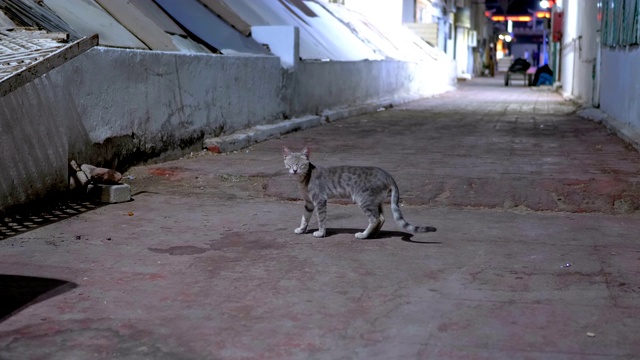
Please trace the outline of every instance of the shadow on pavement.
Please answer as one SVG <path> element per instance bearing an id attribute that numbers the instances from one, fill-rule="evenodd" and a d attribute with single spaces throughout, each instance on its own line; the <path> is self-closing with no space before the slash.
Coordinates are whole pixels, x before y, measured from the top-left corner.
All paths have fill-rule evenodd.
<path id="1" fill-rule="evenodd" d="M 73 199 L 71 200 L 61 201 L 55 204 L 38 206 L 30 208 L 26 208 L 22 211 L 17 212 L 10 215 L 0 216 L 0 241 L 37 228 L 77 215 L 96 209 L 106 204 L 80 199 Z"/>
<path id="2" fill-rule="evenodd" d="M 381 230 L 374 238 L 366 239 L 364 241 L 369 241 L 379 239 L 400 238 L 402 241 L 419 244 L 439 244 L 442 242 L 426 241 L 417 241 L 412 239 L 414 235 L 410 233 L 398 231 L 387 231 Z M 360 232 L 364 229 L 356 228 L 326 228 L 326 235 L 327 237 L 340 234 L 349 234 L 353 235 L 358 232 Z M 316 230 L 311 230 L 307 233 L 311 233 Z"/>
<path id="3" fill-rule="evenodd" d="M 75 283 L 68 282 L 63 280 L 25 276 L 13 275 L 0 275 L 0 297 L 2 300 L 0 303 L 0 323 L 27 307 L 46 300 L 78 287 Z"/>

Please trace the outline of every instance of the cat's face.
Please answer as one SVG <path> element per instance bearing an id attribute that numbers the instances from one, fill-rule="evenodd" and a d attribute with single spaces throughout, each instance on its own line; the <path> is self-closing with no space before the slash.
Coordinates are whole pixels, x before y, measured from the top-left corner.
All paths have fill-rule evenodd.
<path id="1" fill-rule="evenodd" d="M 297 153 L 291 152 L 286 146 L 283 149 L 284 162 L 285 166 L 291 174 L 304 174 L 308 171 L 309 165 L 309 150 L 306 146 L 301 152 Z"/>

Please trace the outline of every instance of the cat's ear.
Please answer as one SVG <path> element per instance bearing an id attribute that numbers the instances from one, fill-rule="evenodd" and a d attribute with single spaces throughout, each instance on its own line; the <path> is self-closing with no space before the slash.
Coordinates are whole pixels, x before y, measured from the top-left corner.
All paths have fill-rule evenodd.
<path id="1" fill-rule="evenodd" d="M 302 155 L 308 160 L 310 156 L 310 148 L 308 147 L 304 147 L 301 152 Z"/>
<path id="2" fill-rule="evenodd" d="M 291 155 L 291 151 L 286 147 L 283 147 L 283 155 L 285 158 L 290 155 Z"/>

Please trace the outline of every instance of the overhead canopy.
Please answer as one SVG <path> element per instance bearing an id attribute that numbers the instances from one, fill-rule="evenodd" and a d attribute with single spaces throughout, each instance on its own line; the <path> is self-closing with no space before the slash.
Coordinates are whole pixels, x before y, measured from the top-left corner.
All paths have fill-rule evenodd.
<path id="1" fill-rule="evenodd" d="M 314 17 L 310 17 L 306 19 L 310 27 L 315 30 L 314 33 L 316 39 L 340 49 L 346 53 L 350 60 L 381 60 L 385 57 L 376 52 L 364 42 L 346 26 L 318 3 L 310 1 L 306 1 L 307 7 L 317 15 Z"/>
<path id="2" fill-rule="evenodd" d="M 150 19 L 158 26 L 163 29 L 166 33 L 176 35 L 187 36 L 187 34 L 156 4 L 151 0 L 129 0 L 137 9 L 143 13 Z"/>
<path id="3" fill-rule="evenodd" d="M 169 34 L 158 26 L 132 3 L 127 1 L 101 0 L 95 0 L 101 6 L 128 30 L 139 39 L 148 47 L 153 50 L 168 51 L 178 51 Z"/>
<path id="4" fill-rule="evenodd" d="M 179 1 L 171 0 L 156 0 L 154 1 L 176 20 L 192 33 L 213 48 L 218 49 L 221 53 L 226 54 L 242 53 L 246 54 L 265 55 L 270 53 L 254 40 L 245 36 L 237 31 L 230 25 L 218 17 L 200 2 L 196 0 L 183 0 Z"/>
<path id="5" fill-rule="evenodd" d="M 436 59 L 444 56 L 444 53 L 432 47 L 409 29 L 401 25 L 374 23 L 359 13 L 351 10 L 339 4 L 314 2 L 317 6 L 321 6 L 342 22 L 356 34 L 364 42 L 378 53 L 386 58 L 408 61 L 431 59 Z"/>
<path id="6" fill-rule="evenodd" d="M 212 11 L 217 14 L 245 36 L 249 36 L 251 32 L 251 26 L 246 22 L 231 9 L 221 0 L 200 0 L 204 5 Z"/>
<path id="7" fill-rule="evenodd" d="M 11 22 L 18 27 L 29 27 L 40 28 L 52 32 L 65 32 L 69 34 L 71 40 L 76 40 L 83 37 L 73 29 L 53 11 L 41 3 L 29 0 L 0 0 L 0 8 L 8 15 L 12 18 Z M 8 24 L 10 28 L 12 24 Z"/>
<path id="8" fill-rule="evenodd" d="M 314 2 L 298 0 L 215 0 L 225 4 L 231 11 L 251 26 L 289 25 L 298 27 L 300 35 L 300 58 L 308 60 L 327 60 L 352 61 L 368 59 L 373 60 L 382 59 L 362 43 L 357 37 L 341 24 L 330 32 L 327 32 L 327 19 L 314 11 Z M 225 20 L 231 23 L 233 19 L 219 13 Z"/>
<path id="9" fill-rule="evenodd" d="M 50 8 L 75 30 L 83 36 L 88 36 L 98 32 L 100 45 L 125 48 L 144 49 L 148 49 L 148 47 L 132 34 L 93 0 L 43 0 L 46 5 Z"/>
<path id="10" fill-rule="evenodd" d="M 443 56 L 441 52 L 431 46 L 404 26 L 385 23 L 375 24 L 360 14 L 341 5 L 314 0 L 39 0 L 0 0 L 0 28 L 29 27 L 41 28 L 53 32 L 67 32 L 72 41 L 98 32 L 100 45 L 113 47 L 196 53 L 207 53 L 214 51 L 224 54 L 243 54 L 266 55 L 271 54 L 266 48 L 250 37 L 252 26 L 293 26 L 299 29 L 300 57 L 304 60 L 318 60 L 351 61 L 393 59 L 410 61 Z"/>

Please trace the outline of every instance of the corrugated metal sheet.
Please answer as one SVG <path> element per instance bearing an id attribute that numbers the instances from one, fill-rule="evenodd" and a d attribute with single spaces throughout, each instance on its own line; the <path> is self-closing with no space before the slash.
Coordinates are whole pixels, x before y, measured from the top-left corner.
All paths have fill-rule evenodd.
<path id="1" fill-rule="evenodd" d="M 291 19 L 292 16 L 284 11 L 277 12 L 277 10 L 272 8 L 275 4 L 280 10 L 283 7 L 275 1 L 268 3 L 264 1 L 225 0 L 221 0 L 240 17 L 252 26 L 285 25 L 293 25 L 299 27 L 300 41 L 300 58 L 308 60 L 312 59 L 333 60 L 338 59 L 332 52 L 316 41 L 311 37 L 306 27 L 300 27 L 301 23 Z"/>
<path id="2" fill-rule="evenodd" d="M 161 9 L 151 0 L 128 0 L 133 4 L 142 12 L 153 21 L 157 25 L 163 29 L 167 33 L 176 35 L 187 36 L 187 34 Z"/>
<path id="3" fill-rule="evenodd" d="M 251 26 L 240 17 L 236 14 L 223 2 L 219 0 L 199 0 L 213 12 L 220 16 L 232 26 L 246 36 L 249 36 L 251 32 Z"/>
<path id="4" fill-rule="evenodd" d="M 48 7 L 46 5 L 29 0 L 0 0 L 0 7 L 17 27 L 28 27 L 41 28 L 51 32 L 67 32 L 72 40 L 76 40 L 83 37 L 72 28 Z"/>
<path id="5" fill-rule="evenodd" d="M 211 51 L 204 46 L 196 42 L 189 38 L 178 35 L 170 35 L 174 44 L 179 48 L 181 53 L 211 53 Z"/>
<path id="6" fill-rule="evenodd" d="M 201 44 L 197 43 L 193 39 L 189 38 L 182 28 L 177 24 L 156 4 L 151 0 L 129 0 L 135 7 L 158 26 L 171 37 L 172 43 L 178 48 L 180 52 L 189 53 L 211 53 L 211 51 Z"/>
<path id="7" fill-rule="evenodd" d="M 307 5 L 317 16 L 308 18 L 309 25 L 314 29 L 315 38 L 325 43 L 331 43 L 334 47 L 338 47 L 348 54 L 350 60 L 384 60 L 383 56 L 377 53 L 363 41 L 339 20 L 319 4 L 307 1 Z"/>
<path id="8" fill-rule="evenodd" d="M 297 26 L 300 31 L 300 57 L 307 60 L 328 60 L 351 61 L 367 59 L 381 59 L 370 48 L 363 46 L 362 42 L 340 23 L 332 24 L 339 26 L 328 33 L 326 26 L 332 21 L 318 15 L 314 9 L 315 2 L 311 2 L 276 0 L 218 0 L 223 2 L 240 17 L 252 26 L 286 25 Z"/>
<path id="9" fill-rule="evenodd" d="M 387 58 L 402 60 L 415 60 L 441 57 L 441 52 L 430 46 L 406 27 L 372 23 L 361 15 L 342 6 L 318 1 L 290 0 L 40 0 L 0 0 L 0 8 L 8 14 L 7 18 L 0 17 L 0 24 L 34 26 L 68 32 L 72 39 L 95 33 L 100 34 L 100 44 L 114 47 L 189 52 L 207 52 L 211 49 L 227 54 L 241 53 L 252 54 L 270 54 L 265 48 L 249 37 L 252 26 L 288 25 L 298 27 L 300 31 L 300 57 L 307 60 L 334 60 L 338 61 L 377 60 Z M 187 30 L 200 44 L 189 38 L 183 28 Z"/>
<path id="10" fill-rule="evenodd" d="M 125 0 L 96 0 L 98 4 L 104 8 L 114 18 L 148 47 L 153 50 L 164 51 L 177 51 L 179 50 L 172 41 L 170 36 L 162 29 L 130 2 Z"/>
<path id="11" fill-rule="evenodd" d="M 83 36 L 88 36 L 95 33 L 99 34 L 100 45 L 115 47 L 141 49 L 148 49 L 148 47 L 126 29 L 101 7 L 92 0 L 41 0 L 74 29 Z"/>
<path id="12" fill-rule="evenodd" d="M 0 28 L 12 28 L 16 26 L 14 22 L 9 19 L 1 10 L 0 13 Z"/>
<path id="13" fill-rule="evenodd" d="M 424 40 L 433 46 L 438 46 L 438 23 L 404 23 L 404 27 L 405 26 L 413 31 L 417 35 Z"/>
<path id="14" fill-rule="evenodd" d="M 270 54 L 267 50 L 252 39 L 244 36 L 237 31 L 227 23 L 222 20 L 197 0 L 183 0 L 179 1 L 171 0 L 155 0 L 156 3 L 167 12 L 170 16 L 203 41 L 224 54 L 244 53 L 247 54 Z"/>
<path id="15" fill-rule="evenodd" d="M 328 3 L 318 3 L 342 22 L 370 47 L 380 54 L 387 58 L 409 61 L 432 59 L 437 59 L 445 56 L 445 54 L 429 45 L 423 40 L 409 29 L 401 25 L 387 24 L 374 24 L 362 15 L 343 6 L 338 4 Z"/>
<path id="16" fill-rule="evenodd" d="M 292 5 L 299 9 L 302 13 L 304 13 L 306 17 L 314 17 L 318 15 L 301 0 L 279 0 L 284 6 L 288 8 Z"/>

